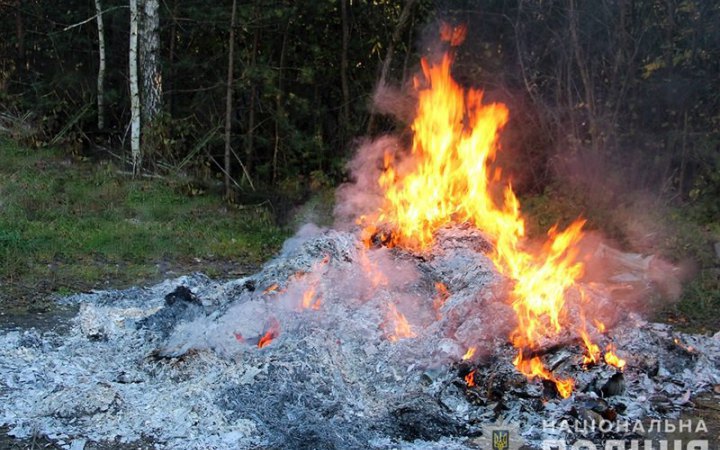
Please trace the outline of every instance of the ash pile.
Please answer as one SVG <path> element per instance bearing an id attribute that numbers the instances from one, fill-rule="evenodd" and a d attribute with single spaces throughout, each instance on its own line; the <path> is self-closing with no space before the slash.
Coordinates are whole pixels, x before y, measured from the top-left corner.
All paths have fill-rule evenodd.
<path id="1" fill-rule="evenodd" d="M 356 448 L 477 448 L 490 423 L 504 420 L 517 426 L 527 444 L 536 445 L 548 436 L 543 421 L 580 420 L 611 421 L 675 417 L 692 396 L 720 383 L 720 337 L 684 335 L 665 325 L 649 323 L 622 310 L 623 294 L 651 283 L 641 272 L 597 287 L 597 302 L 612 302 L 620 311 L 599 340 L 614 345 L 626 364 L 622 371 L 601 361 L 587 364 L 579 337 L 569 335 L 544 346 L 538 355 L 552 372 L 575 379 L 575 392 L 567 399 L 560 398 L 552 385 L 520 374 L 513 365 L 514 349 L 508 342 L 513 316 L 501 278 L 486 255 L 488 245 L 479 232 L 459 227 L 440 230 L 434 249 L 422 255 L 380 246 L 367 250 L 353 233 L 307 228 L 286 243 L 282 252 L 256 275 L 228 282 L 217 282 L 198 274 L 166 281 L 150 288 L 95 292 L 66 299 L 80 307 L 68 333 L 41 332 L 33 329 L 5 330 L 0 335 L 0 421 L 17 438 L 45 435 L 61 448 L 82 448 L 84 442 L 148 443 L 157 448 L 302 448 L 325 449 Z M 552 438 L 573 438 L 571 429 Z"/>

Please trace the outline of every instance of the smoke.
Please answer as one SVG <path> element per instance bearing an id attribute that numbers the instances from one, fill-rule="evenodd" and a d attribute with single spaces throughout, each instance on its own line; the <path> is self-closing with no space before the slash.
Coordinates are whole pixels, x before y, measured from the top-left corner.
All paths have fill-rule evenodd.
<path id="1" fill-rule="evenodd" d="M 384 168 L 383 162 L 386 155 L 394 157 L 407 150 L 398 136 L 383 136 L 373 140 L 368 139 L 360 144 L 353 159 L 349 163 L 347 167 L 351 181 L 340 186 L 336 192 L 336 204 L 334 212 L 336 229 L 348 229 L 354 226 L 355 222 L 359 217 L 376 212 L 383 203 L 383 192 L 378 184 L 378 180 Z"/>
<path id="2" fill-rule="evenodd" d="M 480 231 L 464 228 L 440 230 L 434 246 L 423 255 L 389 248 L 366 248 L 359 238 L 358 221 L 383 209 L 384 193 L 378 182 L 390 159 L 398 177 L 413 170 L 417 163 L 412 153 L 408 129 L 395 134 L 362 140 L 347 167 L 351 181 L 337 188 L 333 230 L 327 230 L 308 223 L 285 243 L 281 252 L 255 279 L 256 291 L 241 294 L 246 297 L 221 314 L 178 326 L 166 349 L 169 354 L 181 354 L 191 349 L 209 348 L 222 353 L 232 354 L 238 351 L 238 341 L 255 346 L 272 330 L 272 338 L 281 340 L 292 331 L 287 327 L 309 326 L 325 317 L 344 318 L 352 323 L 332 325 L 353 335 L 363 332 L 372 338 L 393 340 L 405 322 L 427 342 L 437 342 L 442 355 L 431 354 L 424 362 L 438 364 L 457 359 L 469 348 L 476 347 L 478 356 L 493 353 L 500 341 L 505 343 L 513 328 L 515 315 L 509 303 L 508 286 L 485 253 L 491 250 Z M 627 311 L 647 310 L 648 299 L 656 296 L 675 297 L 679 295 L 683 271 L 651 253 L 627 253 L 619 251 L 599 233 L 587 233 L 581 243 L 578 258 L 586 267 L 582 287 L 567 294 L 567 313 L 574 320 L 600 318 L 609 326 L 621 320 Z M 600 199 L 613 198 L 623 184 L 609 178 L 603 183 L 602 166 L 575 156 L 562 159 L 558 173 L 572 174 Z M 413 88 L 400 89 L 382 85 L 374 93 L 374 110 L 406 124 L 412 121 L 417 98 Z M 628 217 L 627 228 L 650 237 L 641 242 L 651 242 L 653 234 L 644 222 Z M 436 283 L 446 285 L 449 294 L 438 303 Z M 529 241 L 528 246 L 540 245 Z"/>

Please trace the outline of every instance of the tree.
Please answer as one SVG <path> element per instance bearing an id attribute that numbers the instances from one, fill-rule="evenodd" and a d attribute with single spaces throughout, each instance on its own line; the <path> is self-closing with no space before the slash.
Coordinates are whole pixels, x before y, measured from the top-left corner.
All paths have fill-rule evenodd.
<path id="1" fill-rule="evenodd" d="M 228 63 L 226 89 L 225 133 L 224 168 L 225 192 L 226 197 L 230 199 L 231 193 L 231 141 L 232 125 L 233 83 L 234 61 L 234 47 L 236 18 L 237 0 L 233 0 L 232 4 L 230 29 L 228 47 Z"/>
<path id="2" fill-rule="evenodd" d="M 405 4 L 402 10 L 397 23 L 387 46 L 387 50 L 381 66 L 378 86 L 382 86 L 386 84 L 388 75 L 393 59 L 396 44 L 400 39 L 404 30 L 408 23 L 411 16 L 412 10 L 418 0 L 406 0 Z M 376 120 L 376 115 L 371 109 L 367 130 L 367 134 L 373 134 L 375 130 Z"/>
<path id="3" fill-rule="evenodd" d="M 142 78 L 142 117 L 145 127 L 151 126 L 161 110 L 162 102 L 162 77 L 160 67 L 159 51 L 160 47 L 160 25 L 159 0 L 141 0 L 143 11 L 141 18 L 142 27 L 139 35 L 140 49 L 139 67 Z"/>
<path id="4" fill-rule="evenodd" d="M 350 117 L 350 98 L 348 76 L 348 56 L 349 34 L 348 0 L 340 0 L 341 12 L 342 32 L 341 69 L 342 104 L 341 113 L 341 130 L 344 138 L 346 138 L 349 129 Z"/>
<path id="5" fill-rule="evenodd" d="M 104 21 L 103 21 L 101 0 L 95 0 L 96 18 L 97 23 L 98 39 L 99 62 L 97 78 L 97 122 L 98 130 L 104 130 L 104 125 L 105 112 L 104 109 L 104 84 L 106 68 L 106 53 L 104 31 Z"/>
<path id="6" fill-rule="evenodd" d="M 129 52 L 129 76 L 131 104 L 131 142 L 132 170 L 133 174 L 138 174 L 141 168 L 142 161 L 140 145 L 141 125 L 141 107 L 139 87 L 138 68 L 138 0 L 129 0 L 130 8 L 130 29 Z"/>

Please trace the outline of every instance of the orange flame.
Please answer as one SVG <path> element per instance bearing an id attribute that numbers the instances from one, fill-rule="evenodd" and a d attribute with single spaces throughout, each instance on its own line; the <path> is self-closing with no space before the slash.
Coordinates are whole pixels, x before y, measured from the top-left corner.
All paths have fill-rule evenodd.
<path id="1" fill-rule="evenodd" d="M 522 353 L 519 353 L 513 362 L 516 368 L 531 379 L 536 377 L 553 382 L 559 395 L 563 398 L 569 397 L 573 391 L 575 383 L 573 379 L 569 378 L 557 378 L 548 370 L 544 366 L 540 358 L 536 356 L 529 359 L 524 359 Z"/>
<path id="2" fill-rule="evenodd" d="M 511 335 L 511 341 L 518 350 L 515 366 L 529 377 L 539 377 L 556 382 L 560 395 L 569 396 L 575 382 L 556 378 L 545 369 L 539 358 L 524 361 L 522 354 L 537 348 L 542 339 L 556 337 L 567 324 L 564 316 L 566 295 L 583 274 L 584 266 L 577 259 L 577 245 L 583 234 L 584 220 L 577 220 L 563 230 L 553 227 L 548 232 L 548 239 L 539 251 L 530 248 L 525 233 L 525 223 L 520 211 L 520 204 L 510 184 L 498 187 L 501 171 L 492 167 L 498 147 L 498 135 L 508 120 L 509 110 L 501 103 L 483 103 L 483 91 L 476 89 L 463 89 L 451 76 L 452 52 L 448 51 L 437 63 L 425 58 L 421 60 L 422 77 L 415 77 L 413 84 L 418 94 L 417 114 L 411 126 L 413 137 L 411 148 L 412 164 L 400 164 L 392 154 L 385 153 L 384 169 L 378 181 L 384 192 L 384 203 L 375 214 L 359 218 L 359 223 L 364 226 L 363 239 L 368 243 L 379 229 L 389 229 L 393 232 L 382 237 L 392 246 L 397 245 L 416 250 L 424 250 L 432 244 L 435 231 L 448 224 L 467 222 L 484 231 L 495 246 L 491 258 L 500 272 L 512 282 L 510 295 L 517 318 L 517 326 Z M 443 25 L 440 38 L 452 46 L 460 45 L 465 36 L 465 29 Z M 586 332 L 583 337 L 592 358 L 597 353 Z"/>
<path id="3" fill-rule="evenodd" d="M 467 32 L 467 28 L 463 25 L 452 26 L 446 23 L 441 23 L 440 34 L 441 41 L 450 43 L 449 44 L 453 47 L 460 45 L 465 39 Z"/>
<path id="4" fill-rule="evenodd" d="M 607 364 L 614 366 L 621 370 L 623 370 L 626 364 L 625 360 L 619 357 L 614 353 L 615 349 L 615 345 L 609 344 L 606 349 L 606 352 L 604 356 L 604 359 Z"/>
<path id="5" fill-rule="evenodd" d="M 260 339 L 257 344 L 258 348 L 263 348 L 267 346 L 279 335 L 280 331 L 280 326 L 278 321 L 272 318 L 270 325 L 264 335 Z"/>
<path id="6" fill-rule="evenodd" d="M 465 354 L 463 355 L 462 360 L 464 361 L 468 360 L 474 356 L 476 349 L 476 347 L 469 347 Z"/>
<path id="7" fill-rule="evenodd" d="M 601 333 L 605 333 L 606 329 L 606 327 L 604 323 L 598 320 L 596 320 L 595 319 L 594 324 L 597 330 Z"/>
<path id="8" fill-rule="evenodd" d="M 593 343 L 590 339 L 586 331 L 584 329 L 580 331 L 581 340 L 582 339 L 587 351 L 583 358 L 583 364 L 593 364 L 598 362 L 600 357 L 600 349 L 598 345 Z"/>
<path id="9" fill-rule="evenodd" d="M 474 387 L 475 385 L 475 381 L 474 376 L 476 372 L 475 368 L 472 371 L 467 374 L 464 378 L 467 384 L 467 387 Z"/>
<path id="10" fill-rule="evenodd" d="M 279 290 L 279 286 L 278 283 L 273 283 L 273 284 L 267 287 L 263 292 L 264 295 L 266 295 L 270 293 L 276 292 Z"/>
<path id="11" fill-rule="evenodd" d="M 315 285 L 312 285 L 304 292 L 301 304 L 301 309 L 308 309 L 319 310 L 322 303 L 322 298 L 317 294 Z"/>
<path id="12" fill-rule="evenodd" d="M 394 304 L 390 303 L 389 306 L 387 322 L 388 326 L 392 328 L 392 330 L 388 336 L 388 340 L 395 342 L 401 339 L 411 338 L 415 338 L 417 335 L 413 332 L 411 327 L 405 316 L 400 312 L 399 312 Z"/>
<path id="13" fill-rule="evenodd" d="M 435 286 L 437 294 L 433 300 L 433 307 L 435 311 L 438 321 L 441 317 L 440 310 L 448 298 L 449 298 L 450 294 L 445 284 L 441 282 L 436 282 Z"/>
<path id="14" fill-rule="evenodd" d="M 377 264 L 371 261 L 365 249 L 361 249 L 359 252 L 359 261 L 374 290 L 380 286 L 384 286 L 388 284 L 388 280 L 386 276 L 380 271 Z"/>

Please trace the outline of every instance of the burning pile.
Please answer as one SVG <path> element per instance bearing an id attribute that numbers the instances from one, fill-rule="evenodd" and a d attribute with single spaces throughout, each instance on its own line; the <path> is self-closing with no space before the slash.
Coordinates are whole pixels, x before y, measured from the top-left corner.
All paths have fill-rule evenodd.
<path id="1" fill-rule="evenodd" d="M 59 446 L 79 448 L 85 440 L 151 444 L 158 448 L 373 448 L 461 449 L 477 447 L 488 423 L 502 419 L 518 425 L 525 439 L 536 444 L 544 438 L 543 421 L 582 419 L 614 421 L 676 416 L 692 395 L 720 383 L 720 337 L 689 336 L 625 313 L 627 293 L 647 290 L 666 274 L 654 258 L 617 252 L 601 244 L 583 249 L 583 220 L 549 231 L 546 244 L 538 246 L 528 241 L 518 199 L 494 162 L 500 131 L 509 118 L 505 105 L 484 102 L 481 90 L 461 88 L 450 76 L 454 48 L 464 40 L 464 29 L 445 27 L 442 34 L 449 50 L 437 60 L 425 59 L 414 83 L 418 102 L 411 147 L 406 151 L 398 138 L 385 137 L 364 145 L 351 165 L 357 182 L 340 190 L 338 216 L 351 215 L 352 230 L 324 230 L 308 225 L 286 243 L 278 256 L 252 276 L 220 284 L 197 274 L 147 288 L 82 294 L 65 300 L 79 309 L 65 335 L 51 330 L 11 330 L 0 334 L 0 422 L 16 437 L 46 436 Z M 580 281 L 589 263 L 608 266 L 609 275 L 601 283 Z M 574 432 L 566 430 L 554 437 L 566 438 Z"/>
<path id="2" fill-rule="evenodd" d="M 390 239 L 384 239 L 389 245 L 424 251 L 432 245 L 436 230 L 452 224 L 466 222 L 483 231 L 494 245 L 491 257 L 497 269 L 513 283 L 510 294 L 518 323 L 510 338 L 518 351 L 514 364 L 525 375 L 553 381 L 562 397 L 569 397 L 573 388 L 573 380 L 556 378 L 533 353 L 537 351 L 542 341 L 556 337 L 567 327 L 576 328 L 588 348 L 587 362 L 598 363 L 600 350 L 591 340 L 584 320 L 577 326 L 566 316 L 565 303 L 572 289 L 576 298 L 584 299 L 586 294 L 576 282 L 583 274 L 583 264 L 576 259 L 578 242 L 582 237 L 583 220 L 578 219 L 561 232 L 555 226 L 548 231 L 549 240 L 539 249 L 531 249 L 525 235 L 525 224 L 520 212 L 519 202 L 510 185 L 500 186 L 501 170 L 490 166 L 498 149 L 498 134 L 508 119 L 508 110 L 503 104 L 483 102 L 483 91 L 476 89 L 463 89 L 451 77 L 452 51 L 447 51 L 437 63 L 422 59 L 423 77 L 415 77 L 413 85 L 418 94 L 417 114 L 411 126 L 413 133 L 410 164 L 399 167 L 392 154 L 385 153 L 384 170 L 378 181 L 385 193 L 384 202 L 377 213 L 360 218 L 367 245 L 378 230 L 391 230 Z M 441 33 L 442 39 L 454 47 L 463 43 L 466 28 L 445 26 Z M 604 358 L 606 363 L 622 367 L 625 363 L 609 349 Z M 501 187 L 502 195 L 498 202 L 495 198 Z"/>

